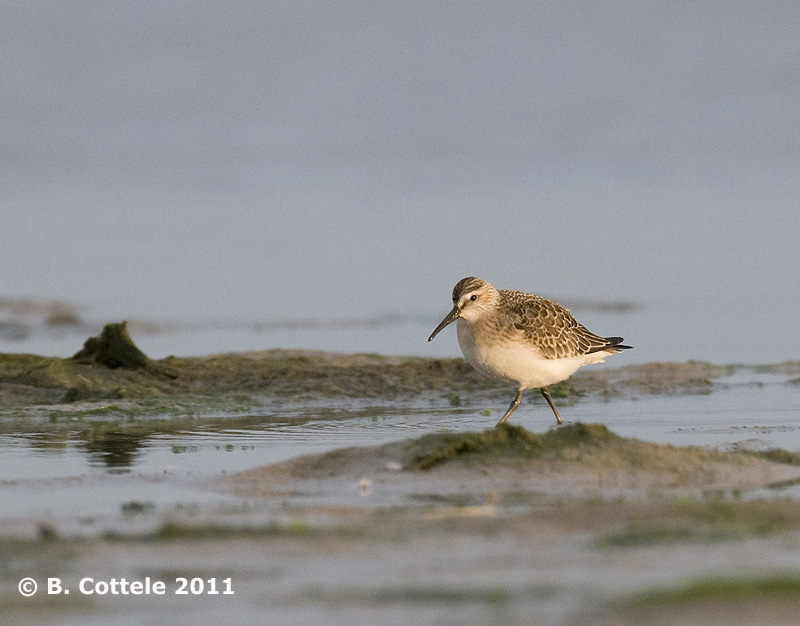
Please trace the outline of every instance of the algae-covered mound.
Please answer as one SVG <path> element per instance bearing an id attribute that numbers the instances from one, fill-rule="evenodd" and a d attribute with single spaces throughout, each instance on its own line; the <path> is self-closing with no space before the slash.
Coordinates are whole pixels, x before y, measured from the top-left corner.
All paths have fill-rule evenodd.
<path id="1" fill-rule="evenodd" d="M 354 484 L 363 477 L 377 484 L 401 484 L 406 491 L 483 493 L 510 489 L 518 493 L 529 491 L 572 494 L 585 491 L 700 487 L 705 488 L 732 488 L 771 485 L 800 479 L 800 468 L 796 457 L 775 461 L 770 457 L 743 452 L 656 444 L 619 436 L 600 424 L 575 423 L 539 434 L 517 426 L 505 425 L 482 432 L 434 433 L 417 438 L 373 447 L 346 448 L 319 455 L 306 456 L 244 472 L 232 478 L 234 489 L 244 495 L 270 495 L 293 489 L 305 490 L 305 481 L 313 481 L 317 488 L 322 480 L 349 480 Z"/>
<path id="2" fill-rule="evenodd" d="M 618 436 L 603 425 L 575 423 L 539 434 L 534 434 L 520 427 L 506 425 L 480 433 L 455 433 L 433 434 L 408 442 L 405 451 L 405 467 L 424 471 L 442 465 L 451 466 L 455 464 L 486 467 L 513 467 L 564 475 L 591 477 L 603 486 L 630 487 L 645 484 L 656 486 L 678 486 L 728 484 L 758 484 L 779 480 L 786 471 L 794 477 L 798 475 L 796 455 L 785 457 L 770 453 L 728 452 L 714 449 L 657 444 Z"/>
<path id="3" fill-rule="evenodd" d="M 106 325 L 99 336 L 87 338 L 82 349 L 70 358 L 48 357 L 25 354 L 0 354 L 0 406 L 40 405 L 125 398 L 144 398 L 161 397 L 180 392 L 182 387 L 175 381 L 176 375 L 164 362 L 150 360 L 131 340 L 125 322 Z"/>
<path id="4" fill-rule="evenodd" d="M 775 451 L 757 453 L 657 444 L 618 436 L 603 425 L 575 423 L 540 434 L 534 434 L 520 427 L 506 426 L 479 433 L 432 434 L 407 443 L 405 467 L 424 471 L 442 465 L 450 467 L 456 464 L 469 467 L 511 468 L 594 482 L 597 486 L 613 488 L 757 485 L 796 479 L 800 473 L 797 455 Z"/>
<path id="5" fill-rule="evenodd" d="M 126 328 L 127 322 L 106 324 L 99 337 L 91 337 L 86 340 L 82 349 L 71 358 L 79 363 L 90 364 L 99 364 L 114 369 L 119 368 L 136 369 L 144 367 L 148 364 L 149 359 L 133 342 Z"/>

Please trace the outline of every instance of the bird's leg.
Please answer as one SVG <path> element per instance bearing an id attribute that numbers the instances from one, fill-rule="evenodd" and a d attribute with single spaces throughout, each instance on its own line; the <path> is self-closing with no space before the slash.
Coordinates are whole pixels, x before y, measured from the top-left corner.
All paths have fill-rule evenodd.
<path id="1" fill-rule="evenodd" d="M 519 389 L 514 399 L 511 403 L 508 409 L 503 417 L 499 421 L 496 426 L 503 424 L 508 418 L 518 407 L 521 401 L 522 396 L 524 389 Z"/>
<path id="2" fill-rule="evenodd" d="M 540 390 L 543 396 L 546 400 L 553 411 L 555 415 L 558 424 L 562 424 L 562 419 L 558 411 L 555 406 L 548 390 L 546 387 L 542 387 Z"/>

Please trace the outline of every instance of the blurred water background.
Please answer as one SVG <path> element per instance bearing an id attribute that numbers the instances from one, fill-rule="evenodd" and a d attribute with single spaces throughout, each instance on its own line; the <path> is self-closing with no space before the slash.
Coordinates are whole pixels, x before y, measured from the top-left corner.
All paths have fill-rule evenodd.
<path id="1" fill-rule="evenodd" d="M 461 276 L 479 275 L 501 288 L 523 289 L 558 299 L 599 334 L 621 335 L 636 348 L 614 363 L 685 359 L 754 363 L 800 359 L 797 233 L 800 226 L 800 3 L 786 2 L 501 2 L 208 2 L 54 0 L 0 3 L 0 351 L 70 355 L 105 322 L 128 319 L 134 340 L 152 357 L 283 347 L 445 356 L 459 354 L 454 331 L 427 343 L 429 331 L 450 308 L 450 289 Z"/>

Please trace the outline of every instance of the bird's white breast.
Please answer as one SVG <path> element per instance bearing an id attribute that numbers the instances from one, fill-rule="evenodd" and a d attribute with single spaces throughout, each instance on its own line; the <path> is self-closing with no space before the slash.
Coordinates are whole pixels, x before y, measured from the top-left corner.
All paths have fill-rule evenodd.
<path id="1" fill-rule="evenodd" d="M 513 338 L 469 320 L 459 319 L 457 323 L 457 335 L 460 347 L 465 358 L 477 371 L 489 377 L 513 384 L 522 389 L 546 387 L 566 379 L 583 365 L 602 362 L 607 354 L 602 352 L 574 357 L 558 359 L 547 359 L 530 343 Z"/>

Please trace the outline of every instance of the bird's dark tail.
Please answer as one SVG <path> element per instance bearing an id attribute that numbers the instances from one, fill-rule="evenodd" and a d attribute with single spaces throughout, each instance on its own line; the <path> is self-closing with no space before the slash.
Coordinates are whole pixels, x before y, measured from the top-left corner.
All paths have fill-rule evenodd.
<path id="1" fill-rule="evenodd" d="M 617 350 L 631 349 L 634 347 L 632 346 L 622 344 L 623 338 L 621 337 L 609 337 L 605 338 L 608 343 L 607 349 L 613 348 Z"/>
<path id="2" fill-rule="evenodd" d="M 607 343 L 603 346 L 599 346 L 592 348 L 588 354 L 605 351 L 614 353 L 626 349 L 631 349 L 634 347 L 622 344 L 623 338 L 621 337 L 608 337 L 604 338 Z"/>

